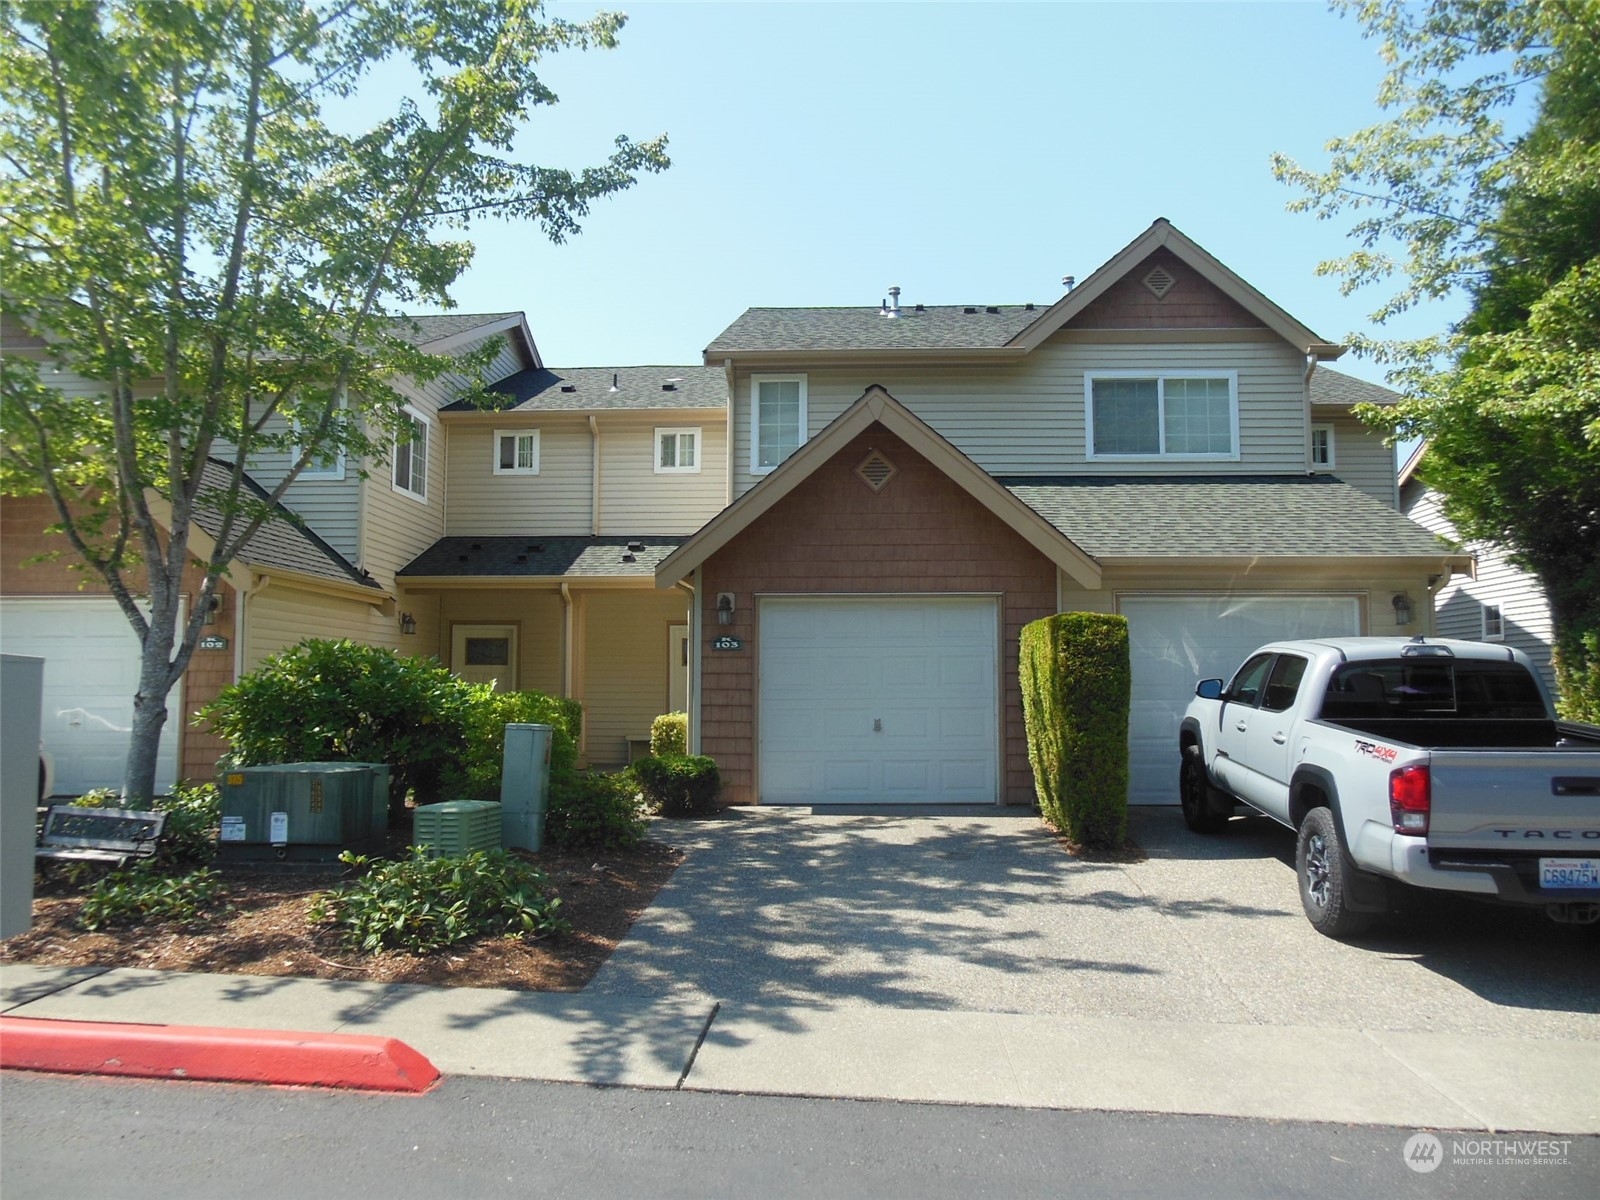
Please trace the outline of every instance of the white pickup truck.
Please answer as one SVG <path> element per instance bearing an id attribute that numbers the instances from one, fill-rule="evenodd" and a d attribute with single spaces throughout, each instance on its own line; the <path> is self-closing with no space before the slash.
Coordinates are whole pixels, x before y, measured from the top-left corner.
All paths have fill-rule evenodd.
<path id="1" fill-rule="evenodd" d="M 1230 682 L 1201 680 L 1179 728 L 1181 809 L 1191 830 L 1219 832 L 1242 803 L 1297 832 L 1296 864 L 1303 909 L 1314 927 L 1331 938 L 1356 935 L 1389 907 L 1391 883 L 1468 894 L 1512 904 L 1543 906 L 1555 920 L 1587 925 L 1600 919 L 1600 727 L 1559 722 L 1524 654 L 1495 644 L 1416 638 L 1372 637 L 1278 642 L 1263 647 L 1246 660 Z"/>

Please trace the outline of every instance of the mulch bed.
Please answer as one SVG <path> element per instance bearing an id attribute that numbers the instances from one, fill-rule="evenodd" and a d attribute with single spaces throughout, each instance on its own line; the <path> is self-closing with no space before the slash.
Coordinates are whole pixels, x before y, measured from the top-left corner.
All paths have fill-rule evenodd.
<path id="1" fill-rule="evenodd" d="M 682 852 L 652 840 L 628 852 L 528 855 L 563 901 L 560 911 L 573 931 L 550 939 L 488 938 L 422 957 L 392 952 L 369 956 L 345 948 L 330 929 L 311 925 L 307 915 L 314 896 L 339 880 L 336 873 L 309 875 L 222 868 L 224 905 L 203 920 L 181 926 L 158 922 L 90 934 L 76 926 L 80 890 L 57 878 L 37 884 L 33 929 L 0 943 L 0 962 L 55 966 L 99 966 L 529 990 L 574 992 L 585 986 L 681 862 Z"/>

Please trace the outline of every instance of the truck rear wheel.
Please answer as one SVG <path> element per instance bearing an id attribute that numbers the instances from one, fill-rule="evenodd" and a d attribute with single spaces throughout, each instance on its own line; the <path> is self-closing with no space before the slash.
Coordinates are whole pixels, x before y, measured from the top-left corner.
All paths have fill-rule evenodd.
<path id="1" fill-rule="evenodd" d="M 1199 746 L 1191 744 L 1183 749 L 1179 783 L 1182 814 L 1188 828 L 1195 832 L 1206 834 L 1218 832 L 1227 824 L 1228 817 L 1218 812 L 1211 799 L 1211 788 Z"/>
<path id="2" fill-rule="evenodd" d="M 1296 859 L 1297 874 L 1303 909 L 1308 920 L 1317 931 L 1332 938 L 1341 939 L 1355 936 L 1372 926 L 1372 913 L 1352 911 L 1346 904 L 1348 862 L 1336 819 L 1328 807 L 1316 807 L 1306 814 L 1298 831 Z"/>

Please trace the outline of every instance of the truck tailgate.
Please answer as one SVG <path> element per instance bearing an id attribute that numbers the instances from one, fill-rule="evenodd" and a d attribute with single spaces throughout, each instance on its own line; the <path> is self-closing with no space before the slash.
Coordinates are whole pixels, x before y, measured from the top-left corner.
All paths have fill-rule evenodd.
<path id="1" fill-rule="evenodd" d="M 1566 750 L 1436 750 L 1429 756 L 1432 802 L 1427 842 L 1430 848 L 1445 850 L 1515 850 L 1548 854 L 1582 854 L 1600 856 L 1600 750 L 1574 748 Z"/>

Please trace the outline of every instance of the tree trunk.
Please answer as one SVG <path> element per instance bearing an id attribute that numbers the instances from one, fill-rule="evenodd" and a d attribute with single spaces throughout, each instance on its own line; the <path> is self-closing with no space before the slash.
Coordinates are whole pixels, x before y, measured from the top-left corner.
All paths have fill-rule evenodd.
<path id="1" fill-rule="evenodd" d="M 128 754 L 125 765 L 123 797 L 126 807 L 148 809 L 153 801 L 162 732 L 168 717 L 166 699 L 170 688 L 169 679 L 175 612 L 168 609 L 165 622 L 161 619 L 163 606 L 158 606 L 152 613 L 143 647 L 138 690 L 135 696 Z"/>

